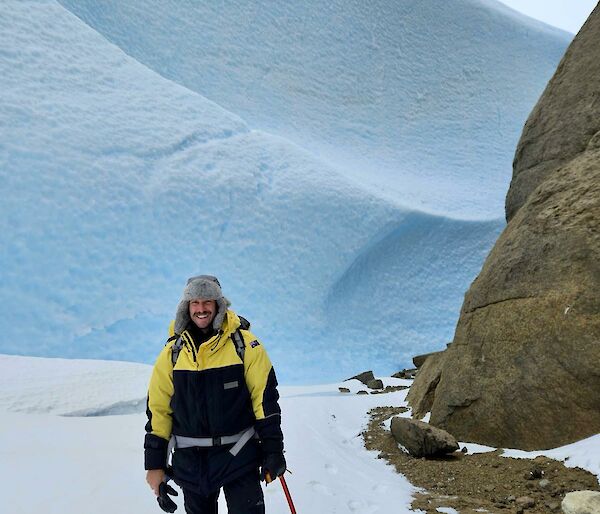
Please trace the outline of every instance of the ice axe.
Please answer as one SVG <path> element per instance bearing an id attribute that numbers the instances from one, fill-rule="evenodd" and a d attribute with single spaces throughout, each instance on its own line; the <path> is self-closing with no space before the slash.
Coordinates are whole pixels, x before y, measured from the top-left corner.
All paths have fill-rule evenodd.
<path id="1" fill-rule="evenodd" d="M 285 479 L 283 475 L 281 475 L 278 477 L 280 481 L 285 495 L 291 512 L 291 514 L 297 514 L 294 504 L 292 499 Z M 268 471 L 265 475 L 265 480 L 267 484 L 271 483 L 273 480 Z"/>

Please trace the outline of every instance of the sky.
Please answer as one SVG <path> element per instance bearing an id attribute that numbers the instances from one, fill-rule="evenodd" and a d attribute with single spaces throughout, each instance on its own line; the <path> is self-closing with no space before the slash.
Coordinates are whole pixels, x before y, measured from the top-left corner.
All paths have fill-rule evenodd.
<path id="1" fill-rule="evenodd" d="M 593 9 L 597 4 L 597 0 L 501 0 L 502 3 L 526 15 L 567 31 L 576 34 L 579 30 Z"/>

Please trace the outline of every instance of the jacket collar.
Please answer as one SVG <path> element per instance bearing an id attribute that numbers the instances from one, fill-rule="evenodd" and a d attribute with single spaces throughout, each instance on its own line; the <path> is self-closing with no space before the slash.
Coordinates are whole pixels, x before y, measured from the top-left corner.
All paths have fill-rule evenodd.
<path id="1" fill-rule="evenodd" d="M 225 343 L 230 337 L 240 326 L 240 321 L 238 316 L 232 310 L 228 309 L 226 313 L 220 330 L 213 336 L 202 344 L 210 347 L 211 351 L 214 351 Z M 191 336 L 190 332 L 186 329 L 187 334 Z"/>

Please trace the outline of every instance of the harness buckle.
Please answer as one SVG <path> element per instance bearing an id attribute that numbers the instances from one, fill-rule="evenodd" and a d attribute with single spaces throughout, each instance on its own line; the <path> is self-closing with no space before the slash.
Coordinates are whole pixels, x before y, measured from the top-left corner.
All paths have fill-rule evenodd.
<path id="1" fill-rule="evenodd" d="M 220 446 L 222 445 L 221 440 L 222 440 L 221 436 L 217 436 L 212 438 L 212 445 L 215 446 Z"/>

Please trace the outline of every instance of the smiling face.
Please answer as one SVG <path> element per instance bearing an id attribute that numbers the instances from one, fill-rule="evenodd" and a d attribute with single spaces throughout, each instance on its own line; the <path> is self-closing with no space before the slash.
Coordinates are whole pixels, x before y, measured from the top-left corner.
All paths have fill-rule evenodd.
<path id="1" fill-rule="evenodd" d="M 189 302 L 189 314 L 191 319 L 197 327 L 204 329 L 210 326 L 217 312 L 217 305 L 215 300 L 201 299 L 194 299 Z"/>

